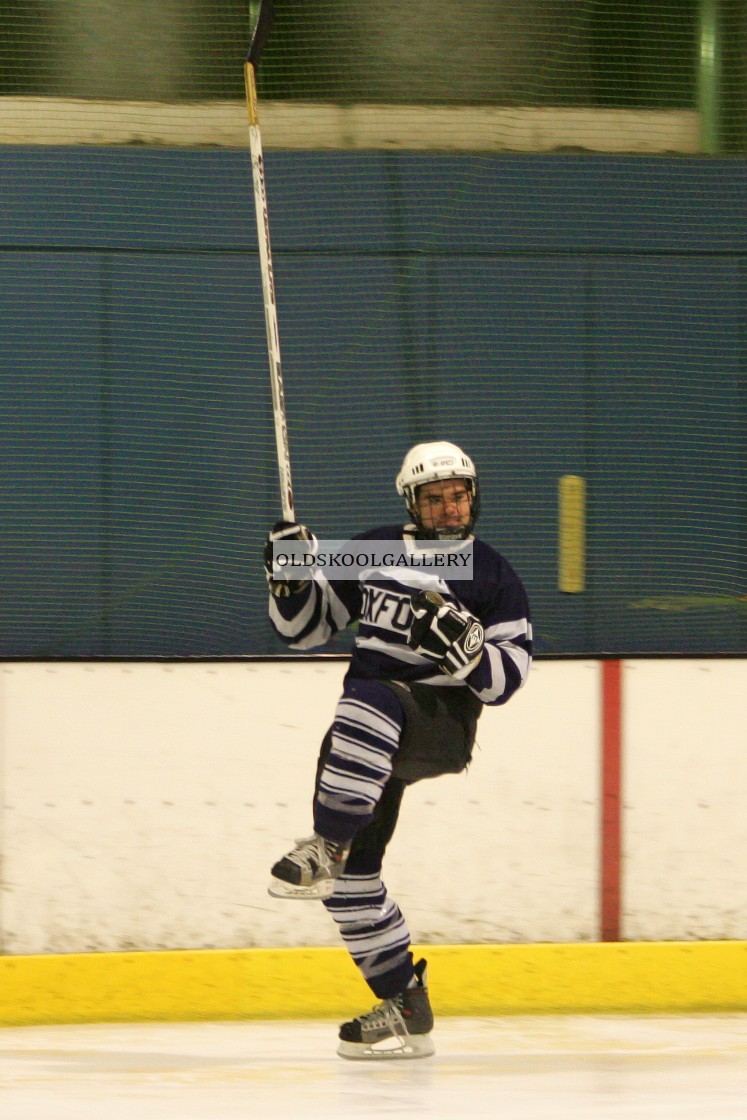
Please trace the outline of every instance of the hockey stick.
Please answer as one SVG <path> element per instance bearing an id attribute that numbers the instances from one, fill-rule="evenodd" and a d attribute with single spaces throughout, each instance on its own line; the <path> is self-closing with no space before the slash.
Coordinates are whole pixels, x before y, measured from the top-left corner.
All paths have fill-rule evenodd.
<path id="1" fill-rule="evenodd" d="M 279 338 L 278 320 L 270 235 L 264 163 L 258 113 L 255 75 L 257 66 L 272 23 L 272 0 L 259 0 L 259 10 L 244 68 L 246 99 L 249 123 L 249 138 L 260 263 L 261 271 L 276 444 L 283 518 L 288 521 L 295 521 L 290 454 Z"/>

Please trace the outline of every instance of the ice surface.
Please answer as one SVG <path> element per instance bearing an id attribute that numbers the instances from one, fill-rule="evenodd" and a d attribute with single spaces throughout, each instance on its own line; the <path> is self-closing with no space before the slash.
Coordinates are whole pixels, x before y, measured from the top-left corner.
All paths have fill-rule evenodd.
<path id="1" fill-rule="evenodd" d="M 680 1016 L 561 1016 L 438 1019 L 435 1032 L 435 1058 L 371 1064 L 347 1062 L 337 1057 L 335 1022 L 285 1022 L 114 1024 L 10 1028 L 0 1029 L 0 1117 L 4 1120 L 284 1120 L 482 1120 L 737 1120 L 747 1118 L 747 1014 Z"/>

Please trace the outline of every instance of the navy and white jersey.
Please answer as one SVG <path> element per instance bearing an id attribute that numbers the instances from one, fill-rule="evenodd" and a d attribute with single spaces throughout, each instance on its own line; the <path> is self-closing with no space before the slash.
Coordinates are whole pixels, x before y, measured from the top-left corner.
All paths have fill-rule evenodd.
<path id="1" fill-rule="evenodd" d="M 358 580 L 328 580 L 320 569 L 297 594 L 282 598 L 270 597 L 270 620 L 281 641 L 293 649 L 313 649 L 323 645 L 338 632 L 357 621 L 358 627 L 347 677 L 415 682 L 440 687 L 467 687 L 486 705 L 504 704 L 527 679 L 532 653 L 532 634 L 527 597 L 521 581 L 506 559 L 485 542 L 473 537 L 473 579 L 462 579 L 417 568 L 364 571 Z M 411 597 L 420 590 L 435 590 L 451 603 L 477 617 L 484 628 L 485 644 L 480 661 L 464 680 L 455 680 L 406 644 L 412 620 Z M 352 540 L 391 541 L 412 539 L 414 526 L 384 526 L 356 536 Z"/>

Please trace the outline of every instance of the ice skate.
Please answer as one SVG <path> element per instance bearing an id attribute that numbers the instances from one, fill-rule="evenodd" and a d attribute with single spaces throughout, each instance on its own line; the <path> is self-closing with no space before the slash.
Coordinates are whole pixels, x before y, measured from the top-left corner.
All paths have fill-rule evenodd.
<path id="1" fill-rule="evenodd" d="M 267 891 L 271 896 L 286 899 L 324 899 L 330 897 L 334 890 L 335 881 L 343 871 L 350 848 L 325 839 L 317 834 L 307 838 L 296 841 L 296 847 L 273 866 L 271 871 L 272 879 Z"/>
<path id="2" fill-rule="evenodd" d="M 339 1034 L 340 1042 L 337 1053 L 343 1058 L 369 1060 L 410 1059 L 430 1056 L 436 1051 L 430 1033 L 433 1026 L 433 1016 L 428 996 L 426 960 L 421 960 L 415 967 L 416 985 L 379 1004 L 369 1013 L 342 1024 Z"/>

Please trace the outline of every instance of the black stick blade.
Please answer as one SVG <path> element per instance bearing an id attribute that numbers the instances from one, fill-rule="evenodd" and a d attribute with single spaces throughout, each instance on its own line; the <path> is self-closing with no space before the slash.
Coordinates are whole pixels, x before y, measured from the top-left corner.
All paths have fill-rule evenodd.
<path id="1" fill-rule="evenodd" d="M 258 9 L 246 61 L 256 68 L 261 56 L 272 26 L 274 13 L 272 0 L 259 0 L 252 5 Z"/>

